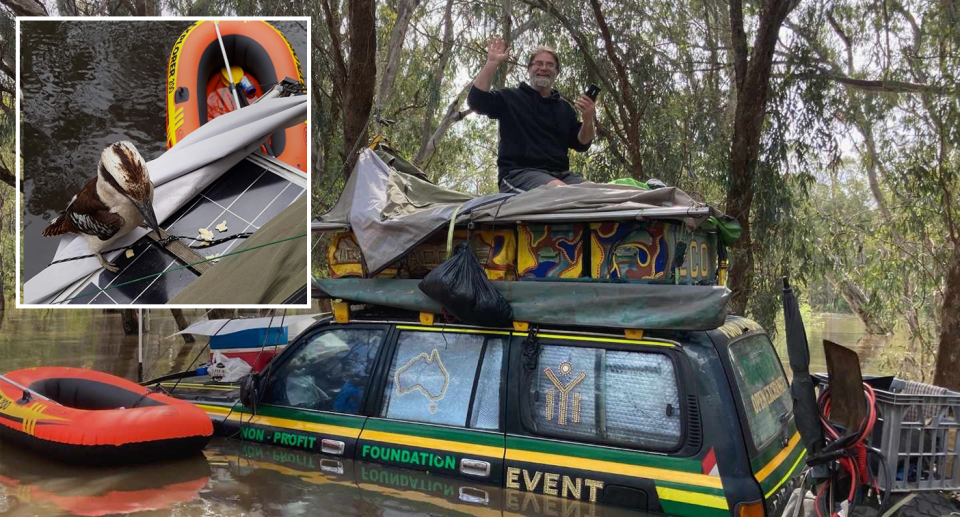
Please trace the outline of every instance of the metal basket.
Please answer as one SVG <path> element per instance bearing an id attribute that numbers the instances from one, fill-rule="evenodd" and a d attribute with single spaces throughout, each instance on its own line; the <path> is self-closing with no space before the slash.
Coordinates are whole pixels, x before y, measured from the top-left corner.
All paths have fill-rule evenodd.
<path id="1" fill-rule="evenodd" d="M 871 465 L 880 487 L 894 492 L 956 490 L 960 488 L 960 449 L 958 445 L 958 435 L 960 408 L 960 393 L 943 388 L 917 382 L 894 379 L 889 390 L 875 390 L 878 419 L 869 444 L 882 452 L 887 471 L 892 474 L 893 486 L 886 488 L 883 468 L 878 461 Z"/>

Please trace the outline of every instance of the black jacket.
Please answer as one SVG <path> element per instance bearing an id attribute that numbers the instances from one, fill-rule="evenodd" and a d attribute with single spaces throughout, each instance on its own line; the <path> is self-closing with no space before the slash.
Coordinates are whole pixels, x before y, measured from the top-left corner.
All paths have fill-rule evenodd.
<path id="1" fill-rule="evenodd" d="M 551 96 L 545 98 L 526 83 L 521 83 L 519 88 L 508 88 L 487 92 L 471 87 L 467 100 L 469 107 L 478 113 L 499 120 L 499 142 L 497 163 L 499 172 L 498 180 L 511 170 L 522 168 L 535 168 L 554 172 L 569 171 L 568 148 L 583 152 L 590 148 L 590 143 L 582 144 L 577 140 L 582 123 L 578 120 L 573 107 L 554 90 Z"/>

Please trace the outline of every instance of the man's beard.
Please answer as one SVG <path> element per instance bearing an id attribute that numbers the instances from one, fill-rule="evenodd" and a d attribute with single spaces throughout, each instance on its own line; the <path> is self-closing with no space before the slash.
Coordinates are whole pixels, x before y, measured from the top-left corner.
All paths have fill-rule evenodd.
<path id="1" fill-rule="evenodd" d="M 555 79 L 550 77 L 538 76 L 534 74 L 530 74 L 528 78 L 529 82 L 534 88 L 539 89 L 551 89 L 555 83 Z"/>

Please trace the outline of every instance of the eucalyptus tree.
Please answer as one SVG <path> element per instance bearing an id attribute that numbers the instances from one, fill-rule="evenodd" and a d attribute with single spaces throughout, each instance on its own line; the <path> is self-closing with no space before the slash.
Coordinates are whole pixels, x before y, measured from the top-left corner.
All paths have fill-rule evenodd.
<path id="1" fill-rule="evenodd" d="M 11 186 L 15 186 L 15 180 L 13 160 L 14 132 L 14 123 L 13 110 L 15 106 L 15 79 L 16 75 L 15 68 L 16 59 L 15 53 L 15 30 L 13 12 L 4 8 L 0 8 L 0 181 Z"/>
<path id="2" fill-rule="evenodd" d="M 960 189 L 957 149 L 958 106 L 957 79 L 960 26 L 954 2 L 891 0 L 879 2 L 838 1 L 821 6 L 821 23 L 789 27 L 804 43 L 806 70 L 801 75 L 808 85 L 808 105 L 821 104 L 820 116 L 850 145 L 869 197 L 858 208 L 869 217 L 859 219 L 849 212 L 829 214 L 820 233 L 827 245 L 819 249 L 833 257 L 832 263 L 820 263 L 822 273 L 843 278 L 837 285 L 842 289 L 846 279 L 861 286 L 866 299 L 865 310 L 887 330 L 902 316 L 922 354 L 939 346 L 935 382 L 948 387 L 960 388 L 960 278 L 956 192 Z M 796 58 L 784 52 L 783 59 Z"/>

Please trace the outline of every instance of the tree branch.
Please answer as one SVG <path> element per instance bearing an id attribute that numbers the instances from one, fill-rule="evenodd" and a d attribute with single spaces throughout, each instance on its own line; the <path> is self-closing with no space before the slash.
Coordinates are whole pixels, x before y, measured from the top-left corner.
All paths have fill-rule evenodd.
<path id="1" fill-rule="evenodd" d="M 11 9 L 16 16 L 50 16 L 43 4 L 36 0 L 0 0 L 1 3 Z"/>
<path id="2" fill-rule="evenodd" d="M 849 88 L 870 93 L 930 93 L 950 95 L 954 95 L 956 90 L 929 85 L 901 81 L 881 80 L 866 80 L 856 79 L 839 74 L 824 71 L 818 74 L 801 74 L 800 78 L 825 78 L 843 85 Z"/>

